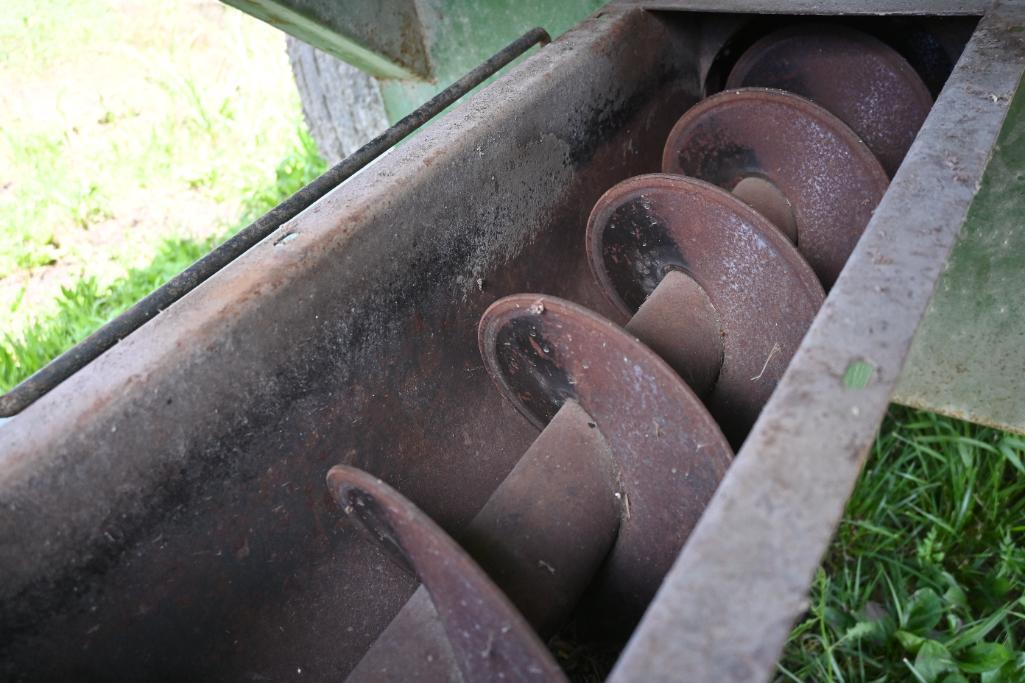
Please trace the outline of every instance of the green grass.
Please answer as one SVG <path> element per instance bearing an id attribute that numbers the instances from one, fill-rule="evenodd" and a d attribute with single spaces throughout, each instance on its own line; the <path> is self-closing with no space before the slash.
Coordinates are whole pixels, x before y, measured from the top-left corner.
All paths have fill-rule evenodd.
<path id="1" fill-rule="evenodd" d="M 809 612 L 792 632 L 779 668 L 778 681 L 900 681 L 936 683 L 1025 681 L 1025 472 L 1022 440 L 993 430 L 926 413 L 894 408 L 885 422 L 811 593 Z"/>
<path id="2" fill-rule="evenodd" d="M 296 145 L 291 154 L 278 165 L 273 182 L 252 187 L 247 191 L 239 224 L 222 234 L 200 239 L 165 238 L 160 244 L 152 261 L 143 267 L 133 268 L 109 284 L 101 285 L 95 277 L 86 277 L 69 286 L 63 286 L 55 301 L 55 310 L 31 323 L 17 337 L 7 334 L 0 341 L 0 390 L 6 391 L 162 284 L 209 251 L 217 243 L 258 217 L 322 173 L 325 165 L 308 133 L 300 128 L 296 135 Z"/>
<path id="3" fill-rule="evenodd" d="M 67 290 L 77 290 L 79 280 L 93 279 L 100 293 L 145 268 L 176 240 L 205 241 L 224 232 L 246 209 L 243 198 L 275 182 L 267 176 L 297 145 L 295 129 L 303 124 L 281 32 L 212 0 L 179 3 L 172 0 L 132 3 L 109 0 L 8 0 L 0 5 L 0 90 L 5 96 L 0 112 L 0 336 L 23 337 L 37 320 L 58 314 Z"/>
<path id="4" fill-rule="evenodd" d="M 73 9 L 66 0 L 5 0 L 5 6 L 0 14 L 0 66 L 9 66 L 24 72 L 48 66 L 62 59 L 79 56 L 81 46 L 95 47 L 110 39 L 111 34 L 109 30 L 114 19 L 109 12 L 109 4 L 100 0 L 75 0 Z"/>
<path id="5" fill-rule="evenodd" d="M 0 108 L 0 390 L 6 390 L 197 259 L 211 247 L 317 175 L 324 168 L 306 131 L 281 32 L 214 1 L 125 3 L 112 0 L 8 0 L 0 6 L 0 87 L 6 105 Z"/>

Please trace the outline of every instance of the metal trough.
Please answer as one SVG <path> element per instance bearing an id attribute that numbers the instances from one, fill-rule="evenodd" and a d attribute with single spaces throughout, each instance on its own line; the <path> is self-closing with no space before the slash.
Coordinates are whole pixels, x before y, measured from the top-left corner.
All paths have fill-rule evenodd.
<path id="1" fill-rule="evenodd" d="M 661 170 L 664 144 L 680 115 L 722 83 L 722 48 L 779 7 L 776 3 L 618 2 L 606 7 L 323 198 L 0 427 L 0 677 L 13 680 L 341 679 L 348 675 L 417 588 L 417 579 L 349 522 L 324 483 L 329 468 L 342 464 L 381 479 L 457 539 L 536 439 L 539 430 L 496 390 L 478 350 L 478 323 L 487 306 L 508 295 L 529 291 L 566 299 L 623 325 L 628 318 L 595 281 L 584 242 L 589 217 L 598 199 L 621 180 Z M 1025 64 L 1020 6 L 938 2 L 919 23 L 942 38 L 957 64 L 857 245 L 749 434 L 733 438 L 736 459 L 612 672 L 612 680 L 736 680 L 767 680 L 874 437 L 939 274 L 975 193 Z M 884 34 L 909 16 L 920 12 L 910 2 L 863 2 L 858 27 Z M 841 3 L 788 4 L 790 15 L 845 13 Z M 853 363 L 871 368 L 868 381 L 855 386 L 844 380 Z"/>

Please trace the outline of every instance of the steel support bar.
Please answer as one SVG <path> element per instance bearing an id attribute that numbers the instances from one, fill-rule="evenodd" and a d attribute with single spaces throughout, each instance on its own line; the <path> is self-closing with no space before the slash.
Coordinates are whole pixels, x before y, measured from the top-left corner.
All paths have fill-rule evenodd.
<path id="1" fill-rule="evenodd" d="M 792 624 L 806 608 L 808 588 L 830 541 L 888 405 L 915 332 L 974 197 L 1025 66 L 1025 6 L 1011 3 L 997 6 L 984 16 L 866 231 L 772 397 L 613 672 L 612 681 L 671 681 L 684 674 L 689 681 L 768 681 Z M 868 383 L 851 383 L 849 369 L 867 364 L 873 369 Z"/>

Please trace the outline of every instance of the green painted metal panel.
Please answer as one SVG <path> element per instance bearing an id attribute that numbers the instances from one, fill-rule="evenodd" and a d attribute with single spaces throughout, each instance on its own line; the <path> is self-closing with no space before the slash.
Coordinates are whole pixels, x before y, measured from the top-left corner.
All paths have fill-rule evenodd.
<path id="1" fill-rule="evenodd" d="M 914 343 L 894 397 L 897 402 L 1025 434 L 1025 97 L 1020 82 L 993 153 L 960 235 Z M 941 161 L 956 167 L 958 160 L 952 157 Z"/>
<path id="2" fill-rule="evenodd" d="M 526 31 L 536 26 L 544 27 L 553 38 L 568 30 L 604 4 L 606 0 L 561 0 L 554 2 L 542 0 L 427 0 L 420 4 L 420 19 L 424 27 L 433 78 L 430 82 L 393 79 L 381 81 L 381 89 L 387 115 L 391 122 L 398 120 Z"/>

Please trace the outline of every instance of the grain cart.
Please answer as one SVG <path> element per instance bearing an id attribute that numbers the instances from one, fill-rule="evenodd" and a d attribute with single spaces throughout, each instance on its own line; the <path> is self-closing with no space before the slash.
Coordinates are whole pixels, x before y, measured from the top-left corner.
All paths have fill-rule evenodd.
<path id="1" fill-rule="evenodd" d="M 1021 334 L 1022 95 L 1017 92 L 1025 60 L 1025 5 L 966 1 L 616 0 L 555 39 L 532 30 L 0 401 L 0 669 L 5 680 L 285 680 L 565 680 L 548 638 L 602 644 L 612 681 L 742 681 L 768 679 L 891 399 L 1022 431 Z M 370 166 L 368 162 L 530 47 L 521 62 Z M 330 25 L 295 13 L 300 3 L 259 3 L 294 11 L 288 26 L 301 36 Z M 382 48 L 365 58 L 387 71 L 403 58 Z"/>

